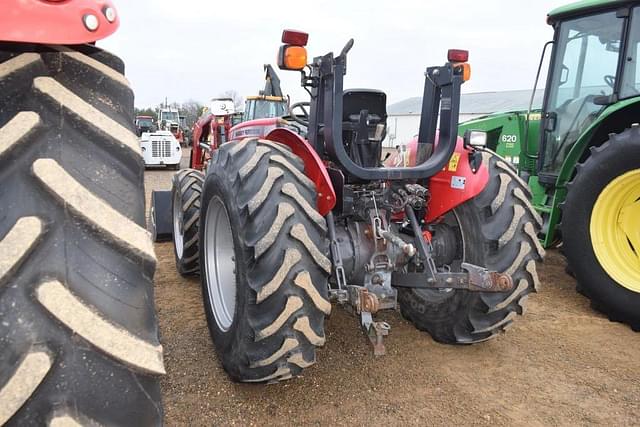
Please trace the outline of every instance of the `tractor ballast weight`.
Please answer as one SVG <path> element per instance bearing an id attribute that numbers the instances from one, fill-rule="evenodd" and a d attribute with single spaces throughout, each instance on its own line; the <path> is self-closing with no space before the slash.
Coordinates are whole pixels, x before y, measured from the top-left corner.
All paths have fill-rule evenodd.
<path id="1" fill-rule="evenodd" d="M 3 12 L 0 16 L 0 40 L 10 42 L 73 45 L 91 43 L 104 38 L 115 32 L 119 26 L 119 17 L 113 4 L 110 0 L 85 0 L 63 1 L 21 0 L 6 0 L 2 2 Z"/>
<path id="2" fill-rule="evenodd" d="M 307 65 L 305 33 L 285 31 L 278 61 L 282 68 L 302 71 L 301 84 L 310 93 L 309 113 L 290 118 L 306 128 L 307 139 L 286 128 L 252 121 L 231 130 L 239 138 L 221 145 L 212 153 L 199 202 L 199 261 L 204 303 L 210 332 L 224 368 L 237 381 L 266 382 L 288 379 L 315 361 L 315 348 L 324 344 L 324 318 L 331 310 L 330 300 L 346 306 L 356 312 L 377 356 L 384 353 L 383 337 L 389 333 L 390 325 L 372 318 L 378 311 L 399 308 L 405 318 L 440 342 L 456 344 L 480 342 L 495 336 L 510 324 L 515 314 L 523 314 L 523 301 L 537 286 L 536 262 L 543 256 L 534 234 L 540 225 L 528 205 L 528 190 L 501 159 L 484 150 L 477 138 L 456 136 L 461 85 L 469 76 L 466 52 L 454 51 L 445 65 L 426 69 L 423 112 L 414 165 L 400 168 L 381 167 L 380 150 L 386 130 L 385 93 L 367 89 L 343 90 L 350 40 L 340 54 L 319 56 Z M 441 131 L 435 129 L 440 115 Z"/>

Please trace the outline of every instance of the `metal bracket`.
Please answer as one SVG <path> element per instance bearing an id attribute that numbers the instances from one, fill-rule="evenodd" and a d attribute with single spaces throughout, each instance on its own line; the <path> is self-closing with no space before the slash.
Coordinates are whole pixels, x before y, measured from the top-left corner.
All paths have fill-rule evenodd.
<path id="1" fill-rule="evenodd" d="M 351 304 L 360 318 L 361 325 L 365 333 L 369 339 L 373 348 L 374 356 L 382 356 L 386 352 L 383 340 L 384 336 L 388 335 L 391 327 L 387 322 L 377 321 L 373 321 L 373 314 L 377 312 L 380 308 L 380 303 L 377 296 L 369 291 L 365 288 L 357 286 L 349 286 L 349 299 Z"/>
<path id="2" fill-rule="evenodd" d="M 437 272 L 434 277 L 427 273 L 404 273 L 394 272 L 392 275 L 392 286 L 397 287 L 431 289 L 463 289 L 471 291 L 488 292 L 507 292 L 513 290 L 513 281 L 510 275 L 487 270 L 481 267 L 471 264 L 463 263 L 461 267 L 466 272 Z"/>
<path id="3" fill-rule="evenodd" d="M 338 303 L 344 303 L 348 301 L 346 276 L 344 270 L 342 258 L 336 236 L 335 228 L 335 224 L 332 211 L 327 214 L 327 222 L 330 240 L 330 246 L 338 289 L 329 289 L 329 295 L 331 299 L 337 300 Z"/>
<path id="4" fill-rule="evenodd" d="M 383 340 L 384 336 L 387 336 L 391 328 L 387 322 L 377 321 L 373 321 L 371 313 L 362 311 L 361 314 L 361 323 L 372 345 L 374 356 L 378 357 L 386 354 L 386 351 Z"/>

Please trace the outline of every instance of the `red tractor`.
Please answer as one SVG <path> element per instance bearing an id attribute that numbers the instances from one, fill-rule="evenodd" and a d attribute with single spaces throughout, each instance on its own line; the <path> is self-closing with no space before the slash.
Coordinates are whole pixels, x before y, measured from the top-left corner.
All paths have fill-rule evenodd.
<path id="1" fill-rule="evenodd" d="M 324 321 L 332 309 L 331 300 L 356 311 L 377 355 L 384 352 L 383 338 L 391 326 L 372 317 L 381 310 L 399 309 L 404 317 L 441 343 L 468 344 L 492 339 L 512 323 L 516 315 L 524 313 L 526 299 L 538 286 L 536 263 L 543 255 L 535 234 L 541 225 L 529 202 L 530 190 L 504 160 L 484 148 L 485 134 L 471 131 L 464 139 L 456 137 L 461 84 L 469 78 L 468 52 L 451 50 L 446 65 L 427 68 L 422 113 L 414 166 L 390 168 L 381 165 L 381 149 L 386 130 L 386 95 L 376 90 L 343 90 L 343 80 L 352 39 L 337 56 L 326 54 L 307 64 L 307 33 L 285 30 L 279 55 L 279 68 L 301 71 L 302 85 L 312 96 L 305 113 L 294 117 L 306 128 L 306 140 L 292 130 L 278 127 L 262 137 L 247 137 L 222 144 L 212 154 L 198 204 L 199 232 L 188 240 L 200 249 L 191 259 L 199 258 L 204 305 L 210 332 L 223 367 L 234 381 L 273 382 L 291 378 L 316 361 L 316 348 L 325 344 Z"/>
<path id="2" fill-rule="evenodd" d="M 234 124 L 235 109 L 234 108 L 234 101 L 230 98 L 215 98 L 211 100 L 211 104 L 201 116 L 194 124 L 192 132 L 192 148 L 189 167 L 201 171 L 206 172 L 206 166 L 211 157 L 211 152 L 216 149 L 222 144 L 230 140 L 231 130 Z"/>
<path id="3" fill-rule="evenodd" d="M 118 15 L 110 0 L 43 1 L 39 0 L 5 0 L 0 18 L 0 294 L 0 425 L 158 425 L 163 420 L 158 375 L 164 372 L 162 347 L 159 343 L 152 284 L 156 261 L 153 246 L 145 227 L 144 166 L 134 126 L 134 94 L 124 74 L 124 63 L 117 57 L 96 47 L 94 42 L 113 33 L 119 25 Z"/>
<path id="4" fill-rule="evenodd" d="M 194 124 L 191 137 L 192 143 L 189 166 L 174 175 L 171 194 L 164 191 L 154 192 L 154 208 L 163 212 L 157 212 L 157 222 L 162 222 L 163 226 L 155 224 L 154 230 L 164 227 L 168 231 L 173 223 L 172 233 L 165 233 L 166 238 L 173 238 L 177 269 L 183 275 L 197 274 L 199 270 L 198 243 L 198 234 L 200 203 L 200 197 L 205 174 L 213 152 L 222 144 L 230 141 L 231 129 L 234 124 L 235 112 L 233 99 L 227 98 L 215 98 L 201 116 Z M 161 199 L 169 200 L 169 196 L 171 201 L 171 217 L 165 216 L 164 211 L 160 206 L 165 207 Z M 161 240 L 160 236 L 156 235 L 156 240 Z"/>
<path id="5" fill-rule="evenodd" d="M 171 192 L 165 191 L 154 191 L 152 197 L 154 208 L 154 241 L 163 241 L 173 238 L 176 267 L 183 276 L 196 275 L 200 273 L 198 239 L 200 204 L 199 197 L 201 193 L 205 174 L 213 153 L 221 144 L 251 136 L 263 136 L 278 128 L 287 128 L 299 133 L 305 133 L 298 122 L 302 120 L 294 115 L 287 115 L 288 99 L 282 95 L 278 76 L 270 65 L 264 65 L 265 75 L 265 89 L 256 97 L 249 97 L 245 105 L 245 113 L 242 118 L 251 120 L 236 123 L 239 117 L 235 111 L 234 102 L 229 98 L 213 98 L 211 104 L 194 124 L 192 132 L 192 146 L 189 167 L 174 175 Z M 289 111 L 307 113 L 302 102 L 294 105 Z M 165 213 L 168 199 L 171 199 L 171 219 Z M 302 121 L 304 130 L 307 125 Z"/>

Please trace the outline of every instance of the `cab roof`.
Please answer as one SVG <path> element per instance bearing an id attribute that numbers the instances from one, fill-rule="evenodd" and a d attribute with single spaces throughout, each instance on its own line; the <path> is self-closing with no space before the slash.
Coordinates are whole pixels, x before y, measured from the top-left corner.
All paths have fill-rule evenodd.
<path id="1" fill-rule="evenodd" d="M 548 13 L 548 19 L 547 20 L 549 24 L 569 18 L 582 15 L 593 13 L 604 10 L 614 9 L 629 5 L 640 5 L 640 1 L 624 0 L 581 0 L 583 1 L 574 2 L 557 8 Z"/>

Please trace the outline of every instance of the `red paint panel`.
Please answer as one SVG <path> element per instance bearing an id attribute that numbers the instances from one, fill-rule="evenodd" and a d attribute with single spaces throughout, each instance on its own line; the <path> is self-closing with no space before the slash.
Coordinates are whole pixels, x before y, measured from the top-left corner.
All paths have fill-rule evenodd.
<path id="1" fill-rule="evenodd" d="M 66 0 L 62 1 L 32 0 L 5 0 L 1 2 L 2 8 L 0 15 L 0 41 L 8 41 L 32 43 L 63 44 L 81 44 L 94 42 L 110 35 L 119 27 L 119 17 L 116 11 L 114 22 L 109 22 L 105 14 L 107 8 L 115 9 L 110 0 Z M 94 31 L 88 30 L 83 21 L 84 15 L 93 15 L 97 18 L 98 28 Z"/>
<path id="2" fill-rule="evenodd" d="M 281 118 L 265 118 L 261 119 L 256 119 L 240 123 L 234 126 L 231 130 L 231 139 L 233 140 L 242 139 L 248 137 L 264 138 L 267 134 L 277 127 L 282 120 Z"/>
<path id="3" fill-rule="evenodd" d="M 310 144 L 296 133 L 288 129 L 282 128 L 277 128 L 268 134 L 265 139 L 281 143 L 287 145 L 298 156 L 303 160 L 305 167 L 305 173 L 314 183 L 318 192 L 317 207 L 320 214 L 324 216 L 330 212 L 336 204 L 336 195 L 324 163 Z"/>
<path id="4" fill-rule="evenodd" d="M 469 163 L 469 156 L 470 150 L 465 149 L 463 145 L 463 139 L 459 137 L 457 141 L 456 149 L 452 158 L 444 168 L 430 179 L 429 186 L 431 197 L 427 214 L 425 218 L 426 222 L 432 222 L 447 212 L 478 195 L 486 186 L 489 180 L 489 174 L 487 168 L 482 164 L 475 174 L 471 171 L 471 167 Z M 455 162 L 454 158 L 455 155 L 459 156 Z"/>
<path id="5" fill-rule="evenodd" d="M 202 152 L 203 150 L 200 146 L 200 141 L 203 132 L 206 127 L 209 127 L 214 117 L 213 115 L 209 114 L 202 117 L 195 122 L 193 127 L 192 134 L 192 148 L 191 153 L 190 168 L 201 170 L 203 169 L 204 153 Z"/>
<path id="6" fill-rule="evenodd" d="M 464 148 L 463 139 L 458 137 L 455 150 L 451 160 L 446 164 L 442 170 L 430 179 L 429 188 L 431 197 L 427 214 L 425 218 L 426 222 L 432 222 L 442 215 L 459 205 L 476 196 L 486 187 L 489 179 L 488 171 L 483 164 L 474 175 L 469 164 L 469 156 L 470 150 Z M 407 166 L 415 166 L 417 150 L 417 137 L 407 143 Z M 395 153 L 384 163 L 389 166 L 398 163 L 397 154 Z M 436 146 L 440 134 L 436 133 Z"/>

